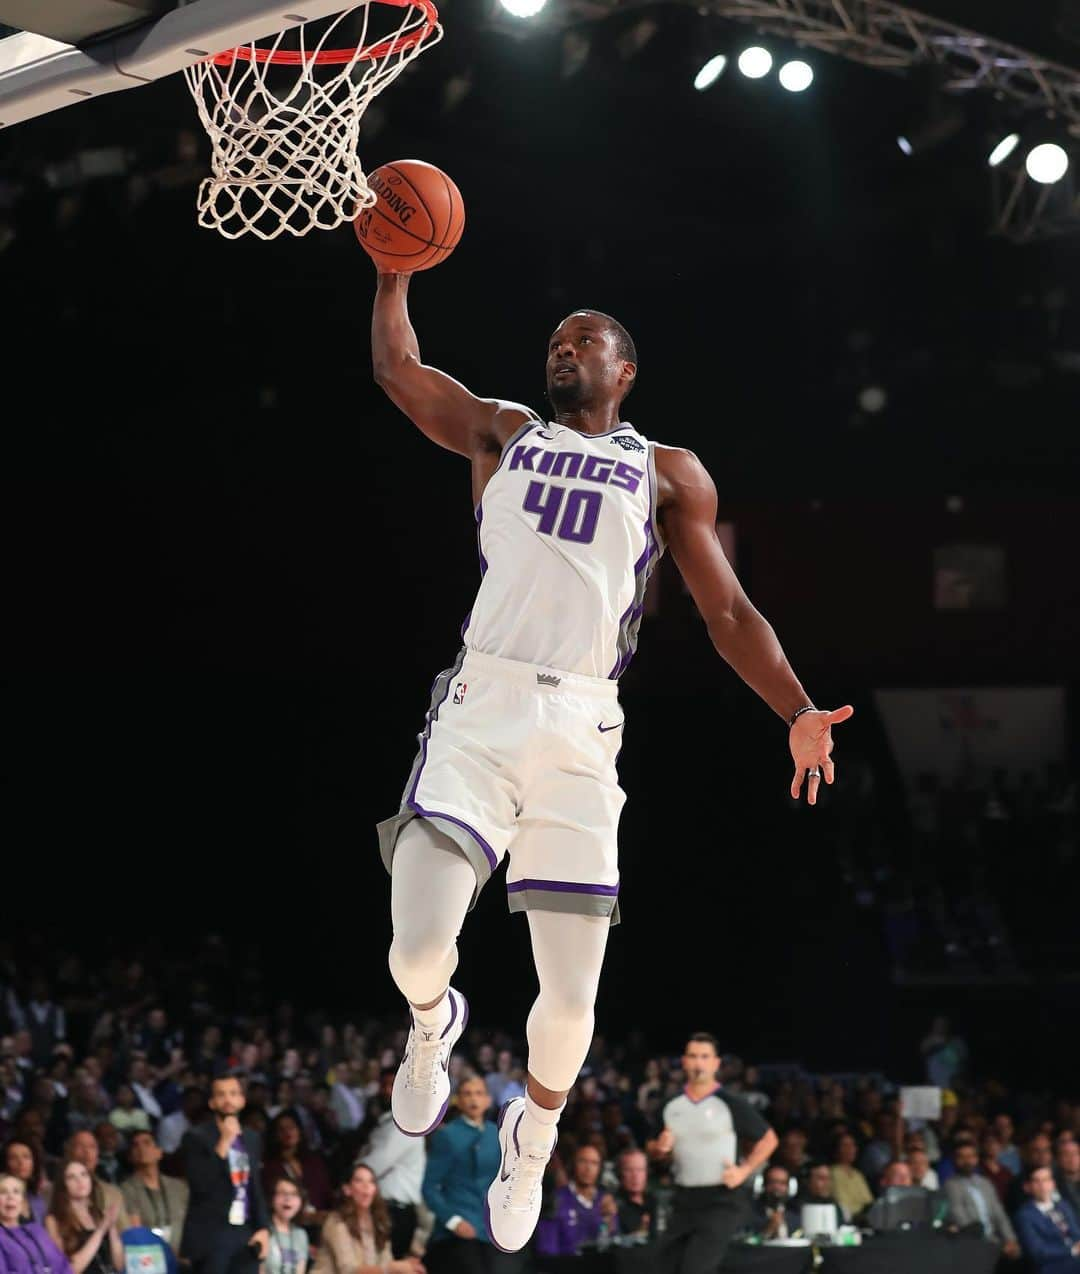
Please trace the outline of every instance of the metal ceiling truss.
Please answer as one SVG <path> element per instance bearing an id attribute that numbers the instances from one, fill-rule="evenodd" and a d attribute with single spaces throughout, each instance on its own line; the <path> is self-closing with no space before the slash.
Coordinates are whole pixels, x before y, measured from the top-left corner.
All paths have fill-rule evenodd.
<path id="1" fill-rule="evenodd" d="M 685 0 L 701 13 L 749 25 L 762 33 L 781 37 L 797 45 L 844 58 L 858 64 L 900 75 L 933 65 L 940 69 L 943 90 L 951 94 L 987 93 L 1034 117 L 1061 119 L 1074 137 L 1080 137 L 1080 71 L 987 36 L 884 0 Z M 1023 154 L 1019 150 L 1004 174 L 995 174 L 993 232 L 1021 240 L 1080 231 L 1080 202 L 1068 177 L 1057 188 L 1039 187 L 1030 181 L 1023 169 Z M 538 22 L 549 27 L 592 21 L 643 7 L 640 0 L 562 0 L 541 13 Z M 1073 157 L 1080 162 L 1080 146 Z"/>

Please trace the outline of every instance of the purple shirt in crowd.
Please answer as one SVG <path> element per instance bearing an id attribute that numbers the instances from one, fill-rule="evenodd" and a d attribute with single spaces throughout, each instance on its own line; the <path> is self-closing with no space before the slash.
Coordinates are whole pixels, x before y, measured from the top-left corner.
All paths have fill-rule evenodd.
<path id="1" fill-rule="evenodd" d="M 550 1256 L 565 1256 L 577 1254 L 581 1244 L 597 1239 L 603 1219 L 600 1206 L 607 1192 L 598 1189 L 590 1205 L 570 1184 L 558 1190 L 555 1196 L 555 1216 L 540 1220 L 537 1231 L 537 1253 Z M 617 1215 L 613 1215 L 609 1224 L 609 1232 L 613 1234 L 619 1229 Z"/>
<path id="2" fill-rule="evenodd" d="M 0 1225 L 0 1270 L 7 1270 L 14 1274 L 39 1274 L 46 1268 L 53 1274 L 72 1274 L 71 1266 L 43 1226 L 35 1222 L 9 1228 Z"/>

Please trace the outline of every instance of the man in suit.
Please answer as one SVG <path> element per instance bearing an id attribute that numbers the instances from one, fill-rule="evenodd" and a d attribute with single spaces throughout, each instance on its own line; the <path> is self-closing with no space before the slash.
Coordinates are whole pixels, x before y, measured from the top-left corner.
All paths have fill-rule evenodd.
<path id="1" fill-rule="evenodd" d="M 147 1228 L 164 1240 L 178 1256 L 188 1207 L 189 1189 L 186 1181 L 161 1173 L 162 1152 L 152 1132 L 138 1129 L 130 1138 L 129 1149 L 133 1173 L 122 1185 L 121 1192 L 128 1215 L 132 1222 Z"/>
<path id="2" fill-rule="evenodd" d="M 482 1077 L 464 1079 L 457 1088 L 457 1105 L 461 1117 L 442 1125 L 430 1140 L 422 1187 L 423 1199 L 437 1220 L 426 1251 L 425 1265 L 430 1274 L 506 1274 L 524 1268 L 525 1252 L 503 1253 L 491 1246 L 483 1214 L 488 1187 L 500 1170 L 500 1144 L 496 1126 L 484 1118 L 492 1099 Z"/>
<path id="3" fill-rule="evenodd" d="M 1075 1214 L 1080 1215 L 1080 1144 L 1073 1138 L 1062 1135 L 1058 1140 L 1055 1155 L 1055 1162 L 1053 1174 L 1058 1193 L 1069 1205 Z"/>
<path id="4" fill-rule="evenodd" d="M 213 1079 L 209 1106 L 215 1117 L 213 1122 L 198 1125 L 185 1134 L 181 1148 L 191 1193 L 180 1254 L 192 1262 L 193 1274 L 255 1274 L 259 1262 L 267 1257 L 269 1215 L 262 1187 L 261 1145 L 256 1133 L 241 1128 L 238 1117 L 245 1105 L 245 1095 L 239 1077 L 225 1074 Z"/>
<path id="5" fill-rule="evenodd" d="M 984 1237 L 1000 1245 L 1004 1255 L 1014 1259 L 1021 1254 L 1016 1235 L 994 1187 L 989 1180 L 976 1174 L 978 1163 L 978 1149 L 973 1141 L 964 1141 L 956 1146 L 953 1155 L 956 1172 L 946 1182 L 944 1188 L 949 1208 L 949 1216 L 954 1226 L 961 1229 L 978 1224 Z"/>
<path id="6" fill-rule="evenodd" d="M 1016 1224 L 1024 1250 L 1038 1274 L 1076 1274 L 1080 1269 L 1080 1220 L 1065 1199 L 1055 1200 L 1055 1184 L 1052 1170 L 1047 1167 L 1033 1167 L 1026 1170 L 1024 1185 L 1029 1197 L 1016 1214 Z"/>

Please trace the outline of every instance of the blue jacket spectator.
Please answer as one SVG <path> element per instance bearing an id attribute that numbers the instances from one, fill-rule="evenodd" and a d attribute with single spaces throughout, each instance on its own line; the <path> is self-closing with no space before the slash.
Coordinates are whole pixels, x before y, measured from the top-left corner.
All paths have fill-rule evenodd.
<path id="1" fill-rule="evenodd" d="M 437 1219 L 430 1240 L 432 1244 L 451 1242 L 489 1242 L 484 1219 L 484 1206 L 487 1190 L 499 1169 L 500 1155 L 498 1132 L 483 1116 L 491 1100 L 482 1078 L 463 1080 L 458 1089 L 457 1098 L 460 1117 L 439 1129 L 430 1140 L 422 1188 L 423 1199 Z"/>
<path id="2" fill-rule="evenodd" d="M 1080 1221 L 1067 1202 L 1054 1199 L 1055 1191 L 1053 1175 L 1049 1168 L 1030 1169 L 1024 1184 L 1031 1198 L 1017 1211 L 1015 1225 L 1022 1247 L 1038 1274 L 1080 1274 Z"/>

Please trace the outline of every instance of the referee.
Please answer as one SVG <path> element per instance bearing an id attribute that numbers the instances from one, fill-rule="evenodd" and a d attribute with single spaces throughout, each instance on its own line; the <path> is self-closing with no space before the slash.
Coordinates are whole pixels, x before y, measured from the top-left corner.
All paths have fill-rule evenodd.
<path id="1" fill-rule="evenodd" d="M 675 1187 L 674 1206 L 663 1245 L 662 1268 L 672 1274 L 709 1274 L 720 1266 L 731 1238 L 748 1212 L 744 1185 L 769 1158 L 777 1146 L 777 1136 L 753 1105 L 739 1096 L 724 1094 L 716 1077 L 721 1061 L 715 1037 L 697 1032 L 688 1041 L 682 1061 L 687 1081 L 684 1092 L 667 1103 L 663 1112 L 664 1130 L 646 1147 L 654 1161 L 673 1160 Z M 750 1145 L 745 1158 L 739 1161 L 739 1144 Z"/>

